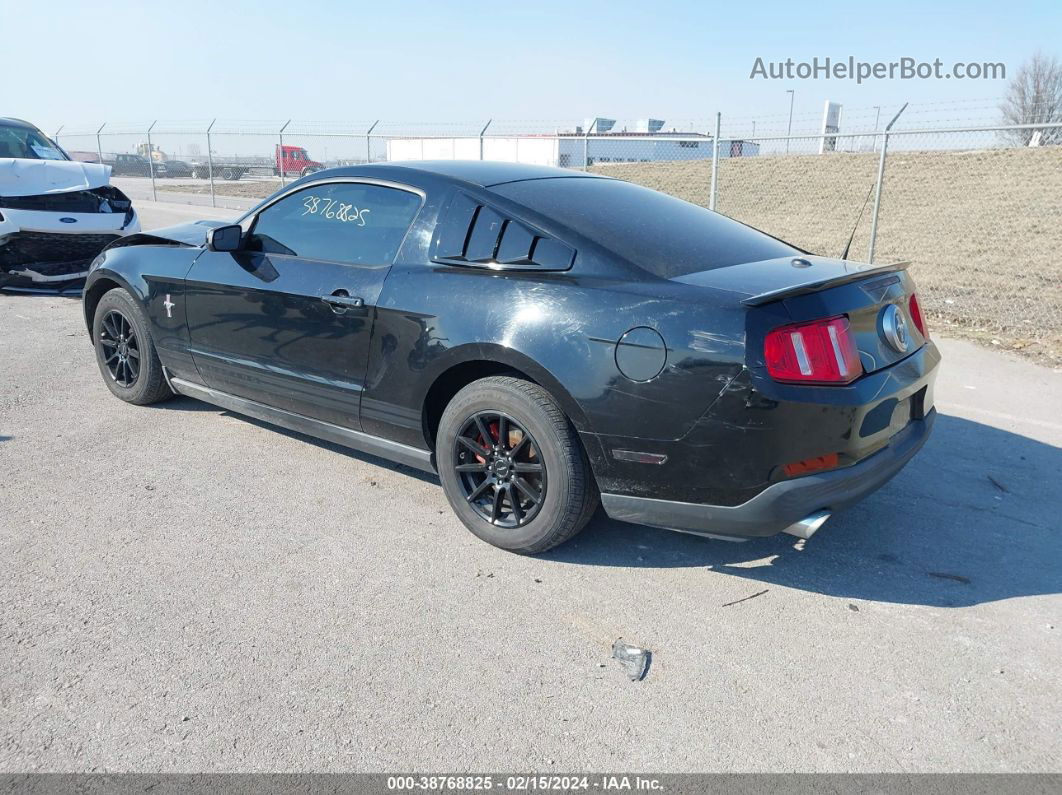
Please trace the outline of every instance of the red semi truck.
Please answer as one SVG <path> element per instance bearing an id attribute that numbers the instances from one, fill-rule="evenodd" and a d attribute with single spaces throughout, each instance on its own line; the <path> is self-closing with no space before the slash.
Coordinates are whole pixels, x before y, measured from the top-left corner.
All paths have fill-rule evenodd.
<path id="1" fill-rule="evenodd" d="M 202 179 L 208 178 L 212 167 L 214 177 L 229 180 L 237 180 L 248 173 L 280 175 L 291 177 L 299 177 L 324 169 L 324 164 L 310 158 L 305 148 L 297 146 L 275 146 L 274 159 L 249 157 L 214 157 L 212 164 L 205 160 L 197 160 L 190 162 L 192 177 Z"/>

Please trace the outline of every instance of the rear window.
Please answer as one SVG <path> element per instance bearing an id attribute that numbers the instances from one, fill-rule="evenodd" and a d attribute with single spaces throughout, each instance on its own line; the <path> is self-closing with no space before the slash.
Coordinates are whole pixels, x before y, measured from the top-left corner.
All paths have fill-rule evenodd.
<path id="1" fill-rule="evenodd" d="M 497 185 L 492 190 L 568 227 L 592 241 L 628 259 L 645 270 L 661 278 L 669 278 L 732 265 L 800 254 L 800 250 L 734 220 L 665 194 L 620 180 L 593 178 L 547 178 Z"/>

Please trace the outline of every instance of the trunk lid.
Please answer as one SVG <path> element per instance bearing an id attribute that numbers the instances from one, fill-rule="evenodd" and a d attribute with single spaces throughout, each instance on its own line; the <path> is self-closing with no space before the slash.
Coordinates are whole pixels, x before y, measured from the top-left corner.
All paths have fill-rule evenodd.
<path id="1" fill-rule="evenodd" d="M 859 280 L 874 274 L 892 272 L 906 268 L 905 263 L 877 266 L 819 256 L 802 255 L 794 257 L 784 257 L 756 262 L 743 263 L 697 272 L 673 278 L 674 281 L 730 291 L 744 296 L 743 303 L 754 306 Z"/>
<path id="2" fill-rule="evenodd" d="M 765 324 L 772 327 L 842 315 L 848 317 L 864 371 L 870 373 L 896 363 L 918 350 L 926 342 L 912 320 L 909 303 L 915 287 L 904 263 L 881 266 L 807 255 L 734 265 L 677 277 L 675 281 L 732 292 L 740 296 L 750 313 L 772 315 Z M 748 355 L 751 367 L 762 362 L 762 341 L 750 338 Z M 901 330 L 890 335 L 886 330 L 889 305 L 896 307 L 894 320 Z"/>

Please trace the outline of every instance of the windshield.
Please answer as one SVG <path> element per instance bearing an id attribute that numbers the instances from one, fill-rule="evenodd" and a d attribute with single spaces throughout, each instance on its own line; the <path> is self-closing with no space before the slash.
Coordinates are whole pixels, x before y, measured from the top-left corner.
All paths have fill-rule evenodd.
<path id="1" fill-rule="evenodd" d="M 801 251 L 764 233 L 719 214 L 668 195 L 620 180 L 575 177 L 536 179 L 496 185 L 490 190 L 516 201 L 567 227 L 661 278 L 673 278 L 692 273 L 743 263 L 797 255 Z"/>
<path id="2" fill-rule="evenodd" d="M 55 160 L 67 160 L 66 154 L 41 133 L 33 128 L 11 125 L 0 123 L 0 158 L 13 158 Z"/>

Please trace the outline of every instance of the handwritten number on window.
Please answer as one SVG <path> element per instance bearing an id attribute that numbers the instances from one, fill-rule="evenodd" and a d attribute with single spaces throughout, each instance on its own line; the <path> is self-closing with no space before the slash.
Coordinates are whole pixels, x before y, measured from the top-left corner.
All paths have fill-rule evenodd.
<path id="1" fill-rule="evenodd" d="M 343 223 L 352 223 L 360 227 L 366 226 L 367 222 L 366 216 L 372 211 L 367 208 L 360 209 L 351 204 L 346 204 L 329 198 L 310 195 L 303 201 L 304 211 L 302 215 L 314 215 Z"/>

